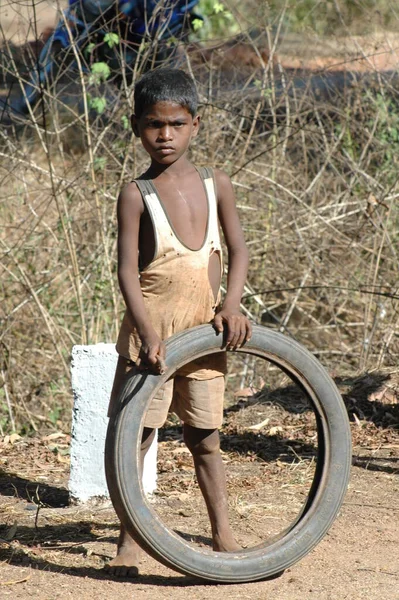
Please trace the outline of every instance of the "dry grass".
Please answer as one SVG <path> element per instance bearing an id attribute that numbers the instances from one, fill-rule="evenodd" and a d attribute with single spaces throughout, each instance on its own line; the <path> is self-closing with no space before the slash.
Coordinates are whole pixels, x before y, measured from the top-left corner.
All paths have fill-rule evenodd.
<path id="1" fill-rule="evenodd" d="M 243 225 L 251 253 L 251 264 L 242 308 L 257 322 L 262 322 L 294 336 L 319 356 L 334 374 L 355 373 L 396 366 L 398 353 L 398 182 L 399 118 L 397 80 L 391 74 L 372 70 L 368 82 L 360 77 L 331 98 L 301 91 L 292 72 L 280 63 L 278 44 L 285 20 L 284 9 L 274 22 L 264 21 L 255 40 L 247 33 L 250 23 L 241 19 L 242 42 L 232 42 L 230 47 L 240 53 L 241 68 L 233 55 L 223 61 L 217 51 L 205 56 L 184 46 L 180 50 L 182 65 L 197 79 L 202 99 L 202 130 L 191 152 L 197 165 L 211 164 L 231 174 Z M 146 156 L 126 125 L 134 82 L 148 63 L 151 48 L 142 47 L 133 73 L 122 62 L 119 78 L 111 83 L 91 83 L 84 67 L 91 60 L 73 48 L 71 58 L 78 62 L 73 82 L 65 77 L 57 79 L 55 86 L 42 90 L 43 101 L 30 111 L 26 125 L 19 124 L 16 130 L 0 128 L 0 187 L 2 295 L 0 311 L 1 327 L 0 433 L 14 429 L 27 431 L 68 424 L 71 401 L 69 386 L 69 358 L 72 345 L 115 341 L 124 304 L 117 290 L 115 201 L 121 185 L 145 169 Z M 22 61 L 3 64 L 3 74 L 18 83 L 25 79 Z M 86 93 L 107 98 L 106 110 L 100 116 L 82 101 Z M 354 39 L 359 59 L 366 60 L 361 38 Z M 16 56 L 8 40 L 2 50 Z M 252 58 L 243 66 L 242 53 Z M 333 70 L 329 62 L 323 77 Z M 243 365 L 244 375 L 252 365 Z"/>

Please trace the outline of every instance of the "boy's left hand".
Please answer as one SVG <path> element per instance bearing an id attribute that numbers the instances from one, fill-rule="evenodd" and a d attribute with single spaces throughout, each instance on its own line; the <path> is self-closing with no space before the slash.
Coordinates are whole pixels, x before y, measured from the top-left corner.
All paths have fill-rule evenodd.
<path id="1" fill-rule="evenodd" d="M 222 308 L 215 316 L 214 321 L 215 328 L 219 333 L 223 333 L 223 324 L 227 324 L 227 329 L 226 348 L 235 350 L 251 339 L 252 331 L 252 325 L 248 318 L 239 311 L 226 308 Z"/>

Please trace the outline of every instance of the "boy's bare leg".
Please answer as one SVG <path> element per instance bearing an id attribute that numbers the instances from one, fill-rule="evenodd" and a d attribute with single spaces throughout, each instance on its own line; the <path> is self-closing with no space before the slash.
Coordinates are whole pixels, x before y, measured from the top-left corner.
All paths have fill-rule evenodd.
<path id="1" fill-rule="evenodd" d="M 138 564 L 141 551 L 140 547 L 127 531 L 121 523 L 119 537 L 117 547 L 117 556 L 105 566 L 107 572 L 117 577 L 137 577 L 138 573 Z M 144 458 L 150 447 L 155 435 L 155 429 L 144 428 L 141 447 L 140 460 L 141 474 L 143 469 Z M 110 493 L 112 497 L 112 491 L 110 488 Z"/>
<path id="2" fill-rule="evenodd" d="M 214 551 L 221 551 L 230 552 L 241 549 L 235 540 L 229 524 L 228 511 L 228 502 L 225 473 L 220 450 L 220 441 L 218 429 L 200 429 L 184 424 L 184 440 L 193 457 L 198 482 L 206 504 L 212 529 L 213 547 Z"/>

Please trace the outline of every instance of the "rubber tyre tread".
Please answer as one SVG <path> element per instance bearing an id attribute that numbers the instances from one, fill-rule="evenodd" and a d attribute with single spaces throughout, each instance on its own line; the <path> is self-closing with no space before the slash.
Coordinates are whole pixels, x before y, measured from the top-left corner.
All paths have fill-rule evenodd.
<path id="1" fill-rule="evenodd" d="M 317 545 L 331 526 L 342 504 L 348 485 L 351 461 L 351 435 L 346 409 L 337 387 L 319 361 L 297 342 L 282 334 L 254 324 L 252 338 L 238 352 L 250 353 L 270 361 L 285 370 L 306 392 L 316 415 L 319 451 L 316 471 L 308 498 L 300 515 L 280 537 L 250 549 L 244 549 L 235 553 L 221 553 L 194 547 L 165 526 L 152 509 L 145 496 L 139 474 L 140 443 L 146 411 L 154 394 L 178 368 L 203 355 L 223 351 L 223 336 L 216 333 L 212 325 L 202 325 L 173 336 L 166 342 L 167 370 L 164 375 L 140 374 L 129 378 L 120 396 L 120 410 L 109 422 L 106 446 L 106 474 L 108 483 L 116 492 L 112 498 L 116 512 L 124 525 L 145 550 L 162 563 L 182 573 L 215 582 L 234 583 L 254 581 L 274 576 L 298 561 Z"/>

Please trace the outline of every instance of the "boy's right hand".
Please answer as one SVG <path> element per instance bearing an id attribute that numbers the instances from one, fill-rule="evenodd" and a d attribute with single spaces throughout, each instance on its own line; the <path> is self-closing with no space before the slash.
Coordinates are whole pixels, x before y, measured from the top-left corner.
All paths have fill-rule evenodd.
<path id="1" fill-rule="evenodd" d="M 137 357 L 136 365 L 139 370 L 145 370 L 149 369 L 155 373 L 162 375 L 166 368 L 165 364 L 166 350 L 165 345 L 157 334 L 145 336 L 141 337 L 142 343 L 138 359 Z"/>

